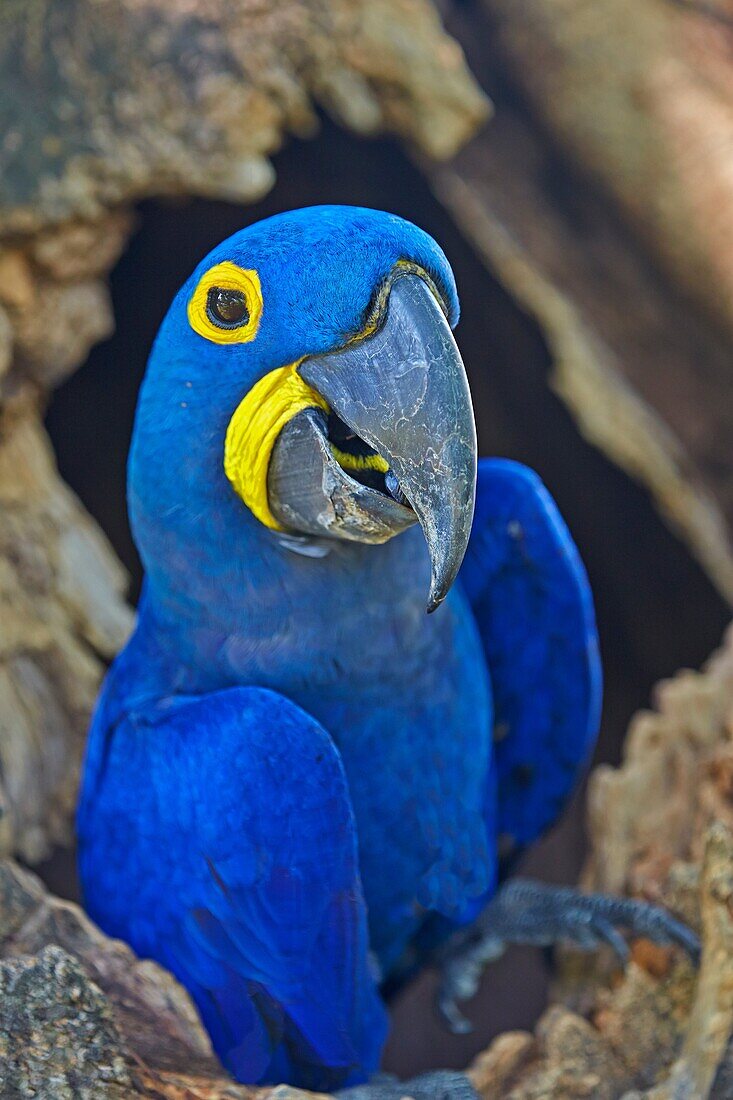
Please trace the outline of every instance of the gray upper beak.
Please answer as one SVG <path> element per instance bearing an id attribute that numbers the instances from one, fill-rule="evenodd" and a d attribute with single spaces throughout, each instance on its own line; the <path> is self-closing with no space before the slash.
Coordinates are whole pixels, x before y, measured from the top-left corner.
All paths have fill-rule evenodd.
<path id="1" fill-rule="evenodd" d="M 299 368 L 303 378 L 320 393 L 349 428 L 385 459 L 422 527 L 430 553 L 432 572 L 427 611 L 432 611 L 443 601 L 461 566 L 470 534 L 475 500 L 477 445 L 470 391 L 463 363 L 445 315 L 426 281 L 414 273 L 396 277 L 389 296 L 384 323 L 373 335 L 326 355 L 306 359 Z"/>

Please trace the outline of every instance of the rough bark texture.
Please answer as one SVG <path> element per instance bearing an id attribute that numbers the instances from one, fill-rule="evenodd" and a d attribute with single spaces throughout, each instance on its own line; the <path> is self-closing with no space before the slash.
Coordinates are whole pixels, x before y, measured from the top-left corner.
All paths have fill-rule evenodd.
<path id="1" fill-rule="evenodd" d="M 555 364 L 551 384 L 568 404 L 586 436 L 652 491 L 664 516 L 686 540 L 728 601 L 733 599 L 733 476 L 729 458 L 733 424 L 733 183 L 730 166 L 733 135 L 733 6 L 662 0 L 479 0 L 468 8 L 453 4 L 453 22 L 477 74 L 490 83 L 492 67 L 504 66 L 526 103 L 498 93 L 496 119 L 451 165 L 433 172 L 434 188 L 489 267 L 541 329 Z"/>
<path id="2" fill-rule="evenodd" d="M 111 657 L 124 639 L 131 615 L 122 602 L 124 575 L 102 536 L 72 494 L 58 479 L 46 437 L 39 421 L 36 399 L 27 390 L 5 402 L 0 418 L 0 731 L 0 848 L 19 851 L 32 862 L 46 854 L 48 841 L 68 839 L 86 723 L 99 684 L 100 658 Z"/>
<path id="3" fill-rule="evenodd" d="M 2 7 L 0 49 L 4 86 L 0 94 L 4 139 L 1 158 L 0 224 L 20 233 L 76 218 L 97 218 L 118 204 L 164 192 L 203 194 L 251 201 L 265 192 L 273 179 L 268 157 L 288 132 L 309 133 L 315 126 L 314 106 L 321 106 L 361 134 L 394 131 L 432 156 L 449 157 L 485 116 L 486 103 L 468 74 L 459 48 L 444 33 L 428 0 L 315 0 L 254 3 L 249 0 L 121 0 L 66 0 L 52 5 L 45 0 L 13 0 Z"/>
<path id="4" fill-rule="evenodd" d="M 226 0 L 61 0 L 9 0 L 0 10 L 0 470 L 0 807 L 0 848 L 39 861 L 54 843 L 68 840 L 83 737 L 103 665 L 123 643 L 132 618 L 123 601 L 125 578 L 107 543 L 57 476 L 40 421 L 45 392 L 83 361 L 91 345 L 110 334 L 113 322 L 105 281 L 131 230 L 130 205 L 152 194 L 208 195 L 245 201 L 257 199 L 273 181 L 268 156 L 287 134 L 312 131 L 319 106 L 362 134 L 391 130 L 433 157 L 449 156 L 487 114 L 487 102 L 467 72 L 460 48 L 444 34 L 429 0 L 316 0 L 267 4 Z"/>
<path id="5" fill-rule="evenodd" d="M 481 0 L 496 21 L 502 43 L 514 65 L 514 70 L 536 109 L 572 157 L 582 164 L 611 196 L 674 279 L 733 331 L 733 180 L 729 171 L 733 142 L 733 5 L 727 0 L 603 0 Z"/>
<path id="6" fill-rule="evenodd" d="M 557 989 L 558 1002 L 546 1011 L 534 1033 L 516 1032 L 500 1035 L 468 1071 L 483 1100 L 708 1100 L 727 1100 L 733 1078 L 733 633 L 726 644 L 702 673 L 683 672 L 657 689 L 658 710 L 637 716 L 631 728 L 625 760 L 619 769 L 598 768 L 592 780 L 590 822 L 592 853 L 586 873 L 587 887 L 628 892 L 665 902 L 701 931 L 703 955 L 699 973 L 673 951 L 637 940 L 625 975 L 610 958 L 566 955 Z M 7 860 L 0 864 L 0 1075 L 5 1074 L 5 1096 L 43 1095 L 52 1073 L 58 1097 L 199 1097 L 296 1096 L 294 1090 L 248 1090 L 228 1082 L 212 1056 L 209 1043 L 182 988 L 156 964 L 136 960 L 127 946 L 104 937 L 75 905 L 51 898 L 34 876 Z"/>

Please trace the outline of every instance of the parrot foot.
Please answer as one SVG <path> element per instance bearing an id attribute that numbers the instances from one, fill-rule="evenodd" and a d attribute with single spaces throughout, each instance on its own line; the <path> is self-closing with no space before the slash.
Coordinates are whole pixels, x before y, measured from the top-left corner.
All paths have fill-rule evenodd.
<path id="1" fill-rule="evenodd" d="M 424 1073 L 407 1081 L 402 1082 L 390 1074 L 378 1074 L 367 1084 L 340 1090 L 336 1095 L 341 1100 L 409 1100 L 478 1100 L 478 1094 L 466 1075 L 456 1071 L 439 1070 Z"/>
<path id="2" fill-rule="evenodd" d="M 450 1029 L 457 1034 L 471 1032 L 472 1026 L 458 1008 L 458 1003 L 474 996 L 485 965 L 501 956 L 509 943 L 548 946 L 564 941 L 584 950 L 592 950 L 604 944 L 610 945 L 624 966 L 629 959 L 629 948 L 618 928 L 623 928 L 633 936 L 645 937 L 660 945 L 680 946 L 697 965 L 701 945 L 695 933 L 663 909 L 642 901 L 596 894 L 584 894 L 572 888 L 552 886 L 530 880 L 515 879 L 504 885 L 473 925 L 456 933 L 440 951 L 436 959 L 441 975 L 437 999 L 438 1010 Z"/>

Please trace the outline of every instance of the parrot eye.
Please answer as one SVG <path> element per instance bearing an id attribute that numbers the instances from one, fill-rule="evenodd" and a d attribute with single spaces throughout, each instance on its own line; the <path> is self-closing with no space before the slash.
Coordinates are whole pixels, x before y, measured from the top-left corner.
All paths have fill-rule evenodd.
<path id="1" fill-rule="evenodd" d="M 225 345 L 246 343 L 253 340 L 257 333 L 263 309 L 262 289 L 258 273 L 255 269 L 244 269 L 229 261 L 224 261 L 212 267 L 202 275 L 188 303 L 187 316 L 192 329 L 200 336 L 216 344 Z"/>
<path id="2" fill-rule="evenodd" d="M 249 319 L 249 312 L 243 291 L 214 286 L 209 289 L 207 297 L 206 310 L 209 320 L 215 325 L 225 328 L 234 328 L 246 323 Z"/>

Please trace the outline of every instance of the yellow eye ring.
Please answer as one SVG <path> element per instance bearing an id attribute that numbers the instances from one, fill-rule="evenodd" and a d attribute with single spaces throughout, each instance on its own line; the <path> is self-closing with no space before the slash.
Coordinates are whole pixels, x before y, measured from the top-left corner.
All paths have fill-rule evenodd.
<path id="1" fill-rule="evenodd" d="M 263 307 L 261 284 L 257 271 L 253 269 L 244 269 L 226 260 L 214 266 L 202 276 L 188 304 L 187 314 L 189 322 L 194 331 L 204 338 L 218 344 L 246 343 L 254 339 L 258 329 Z M 218 295 L 226 304 L 234 321 L 228 322 L 224 316 L 218 321 L 212 310 L 212 302 Z M 232 302 L 242 302 L 241 324 L 236 322 L 236 310 L 232 311 Z"/>

